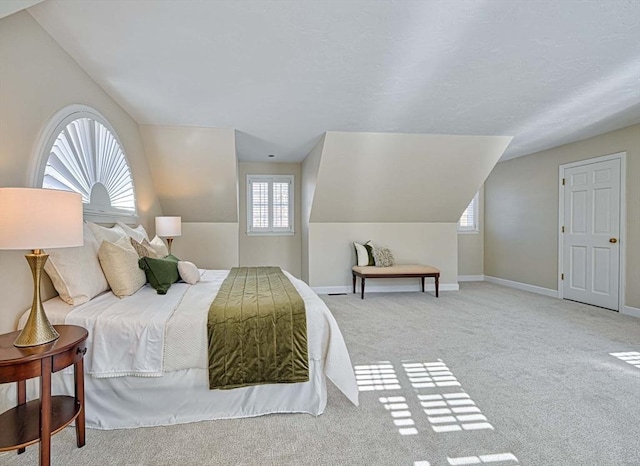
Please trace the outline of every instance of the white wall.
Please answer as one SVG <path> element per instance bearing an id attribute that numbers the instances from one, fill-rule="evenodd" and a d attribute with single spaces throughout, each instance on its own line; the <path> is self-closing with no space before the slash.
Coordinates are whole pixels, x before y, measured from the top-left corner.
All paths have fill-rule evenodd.
<path id="1" fill-rule="evenodd" d="M 419 263 L 438 267 L 441 272 L 441 285 L 457 286 L 458 269 L 457 264 L 457 223 L 312 223 L 309 227 L 309 241 L 312 246 L 309 252 L 309 285 L 316 288 L 351 286 L 352 281 L 351 268 L 355 263 L 353 241 L 363 242 L 371 240 L 376 247 L 388 247 L 392 252 L 397 264 L 412 264 Z M 418 285 L 417 279 L 399 279 L 387 280 L 381 279 L 373 281 L 371 285 L 388 285 L 397 286 L 409 284 Z"/>
<path id="2" fill-rule="evenodd" d="M 314 196 L 316 188 L 318 172 L 321 160 L 325 137 L 324 134 L 317 144 L 307 156 L 302 163 L 301 176 L 301 228 L 302 235 L 301 242 L 302 249 L 301 260 L 301 277 L 305 282 L 309 283 L 309 225 Z"/>
<path id="3" fill-rule="evenodd" d="M 52 116 L 61 109 L 72 104 L 83 104 L 94 108 L 104 115 L 116 132 L 126 153 L 133 174 L 141 223 L 149 230 L 152 226 L 154 217 L 161 214 L 160 204 L 155 194 L 137 123 L 103 91 L 49 35 L 36 22 L 27 12 L 23 11 L 0 20 L 0 187 L 28 186 L 33 175 L 31 171 L 37 157 L 34 150 L 42 130 Z M 23 252 L 9 251 L 0 251 L 0 333 L 14 330 L 19 315 L 31 306 L 32 292 L 32 278 Z M 50 297 L 53 293 L 52 288 L 47 285 L 43 296 Z"/>
<path id="4" fill-rule="evenodd" d="M 523 283 L 557 291 L 558 275 L 558 212 L 559 194 L 558 189 L 559 165 L 572 162 L 620 152 L 626 152 L 627 175 L 626 180 L 625 283 L 625 306 L 640 307 L 640 124 L 577 142 L 499 163 L 492 172 L 485 184 L 485 275 Z"/>
<path id="5" fill-rule="evenodd" d="M 297 277 L 301 277 L 301 239 L 302 235 L 301 228 L 301 163 L 239 163 L 239 209 L 240 213 L 239 228 L 240 266 L 265 266 L 272 265 L 279 266 Z M 246 181 L 247 175 L 294 175 L 294 235 L 263 236 L 247 234 L 247 202 Z"/>

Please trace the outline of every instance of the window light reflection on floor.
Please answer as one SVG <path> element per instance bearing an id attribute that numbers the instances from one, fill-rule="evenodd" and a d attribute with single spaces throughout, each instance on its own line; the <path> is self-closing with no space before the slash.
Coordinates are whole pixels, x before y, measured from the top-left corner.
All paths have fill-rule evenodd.
<path id="1" fill-rule="evenodd" d="M 394 424 L 398 429 L 400 435 L 414 435 L 418 434 L 418 430 L 415 427 L 415 422 L 411 418 L 411 414 L 408 408 L 405 397 L 401 396 L 394 396 L 392 397 L 380 397 L 379 400 L 391 414 Z"/>
<path id="2" fill-rule="evenodd" d="M 449 387 L 452 386 L 460 386 L 460 384 L 446 365 L 440 360 L 435 362 L 419 363 L 403 363 L 404 369 L 413 387 L 417 389 L 422 388 Z"/>
<path id="3" fill-rule="evenodd" d="M 511 453 L 502 453 L 498 454 L 493 454 L 474 456 L 453 458 L 449 457 L 447 459 L 450 465 L 455 466 L 461 465 L 484 464 L 496 463 L 497 462 L 503 463 L 507 462 L 510 464 L 519 464 L 517 458 Z"/>
<path id="4" fill-rule="evenodd" d="M 475 404 L 468 394 L 464 393 L 450 393 L 446 394 L 418 395 L 420 401 L 425 413 L 435 432 L 447 432 L 467 430 L 493 429 L 493 427 Z"/>
<path id="5" fill-rule="evenodd" d="M 640 352 L 619 352 L 615 353 L 608 353 L 611 355 L 636 367 L 640 369 Z"/>
<path id="6" fill-rule="evenodd" d="M 388 361 L 382 361 L 376 364 L 366 365 L 358 365 L 354 366 L 356 379 L 359 391 L 390 390 L 397 390 L 401 388 L 393 365 Z"/>

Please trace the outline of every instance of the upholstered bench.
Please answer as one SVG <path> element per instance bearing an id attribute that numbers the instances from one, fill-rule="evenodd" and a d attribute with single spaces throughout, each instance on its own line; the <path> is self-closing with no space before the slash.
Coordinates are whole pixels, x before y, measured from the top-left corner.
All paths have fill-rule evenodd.
<path id="1" fill-rule="evenodd" d="M 364 266 L 356 266 L 352 267 L 353 285 L 353 293 L 356 294 L 356 277 L 360 277 L 361 283 L 361 299 L 364 299 L 365 282 L 367 278 L 421 278 L 421 284 L 422 292 L 425 292 L 425 277 L 433 277 L 435 282 L 435 296 L 439 297 L 439 284 L 440 270 L 434 267 L 423 265 L 395 265 L 388 267 Z"/>

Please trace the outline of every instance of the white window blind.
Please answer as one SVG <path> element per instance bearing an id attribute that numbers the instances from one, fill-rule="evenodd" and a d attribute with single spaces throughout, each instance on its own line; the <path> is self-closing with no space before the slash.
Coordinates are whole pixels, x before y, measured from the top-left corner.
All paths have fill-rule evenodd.
<path id="1" fill-rule="evenodd" d="M 133 180 L 125 154 L 116 137 L 102 122 L 90 117 L 80 117 L 67 122 L 60 130 L 51 146 L 47 148 L 48 154 L 42 182 L 42 188 L 63 190 L 81 193 L 83 201 L 85 214 L 110 213 L 120 216 L 135 215 L 136 207 Z"/>
<path id="2" fill-rule="evenodd" d="M 293 234 L 293 175 L 247 175 L 247 234 Z"/>
<path id="3" fill-rule="evenodd" d="M 476 194 L 468 206 L 463 213 L 459 220 L 458 225 L 458 232 L 478 232 L 478 208 L 479 210 L 478 201 L 479 195 L 477 192 Z"/>

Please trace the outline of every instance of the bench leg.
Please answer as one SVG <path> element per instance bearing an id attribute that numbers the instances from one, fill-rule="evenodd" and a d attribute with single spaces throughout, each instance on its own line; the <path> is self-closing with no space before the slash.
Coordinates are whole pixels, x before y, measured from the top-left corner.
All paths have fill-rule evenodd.
<path id="1" fill-rule="evenodd" d="M 361 299 L 364 299 L 365 281 L 365 277 L 363 276 L 361 276 Z"/>
<path id="2" fill-rule="evenodd" d="M 435 283 L 435 287 L 436 297 L 439 297 L 439 275 L 437 275 L 434 277 Z"/>
<path id="3" fill-rule="evenodd" d="M 355 272 L 353 275 L 352 273 L 353 289 L 353 294 L 357 293 L 356 292 L 356 277 Z"/>
<path id="4" fill-rule="evenodd" d="M 421 289 L 424 294 L 425 291 L 425 278 L 423 275 L 421 278 Z"/>

